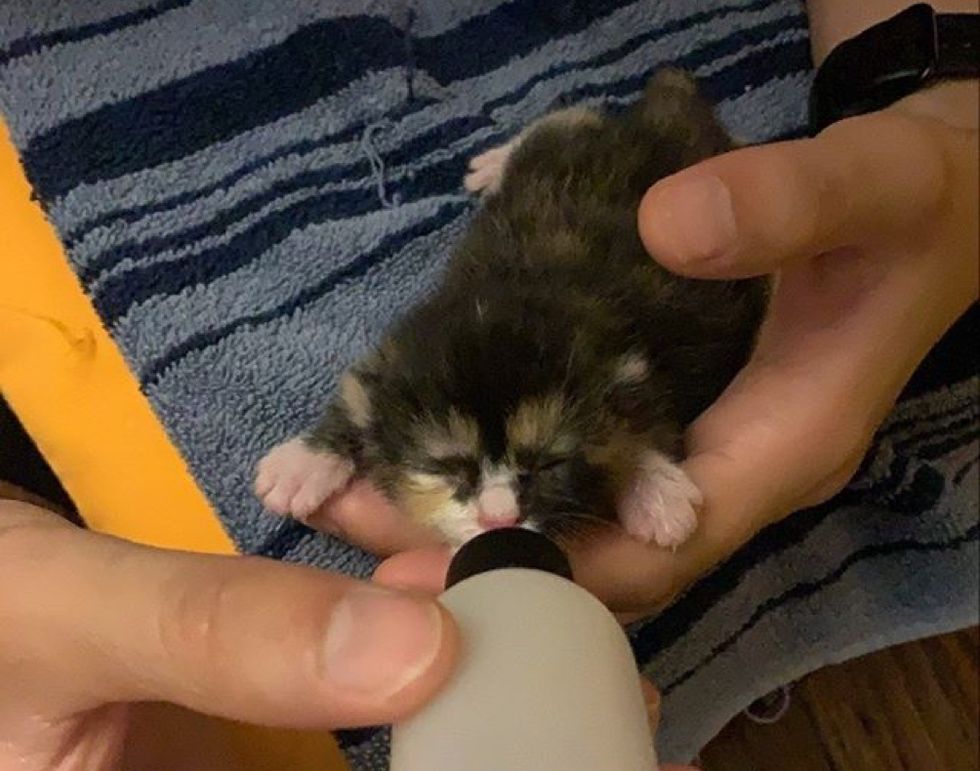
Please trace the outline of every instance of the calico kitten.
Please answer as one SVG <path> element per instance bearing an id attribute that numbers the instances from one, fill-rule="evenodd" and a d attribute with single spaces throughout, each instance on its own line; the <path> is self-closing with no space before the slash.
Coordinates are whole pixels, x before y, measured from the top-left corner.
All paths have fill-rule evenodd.
<path id="1" fill-rule="evenodd" d="M 301 437 L 274 448 L 259 464 L 255 491 L 270 510 L 304 519 L 358 474 L 368 477 L 411 517 L 436 529 L 455 546 L 488 528 L 520 524 L 559 538 L 618 522 L 635 538 L 673 547 L 694 531 L 701 494 L 678 466 L 684 428 L 721 393 L 748 357 L 765 307 L 766 288 L 762 280 L 698 281 L 670 274 L 647 255 L 637 233 L 636 212 L 642 195 L 655 181 L 733 145 L 687 75 L 665 70 L 651 80 L 640 103 L 618 117 L 574 107 L 545 116 L 508 143 L 473 160 L 465 185 L 485 199 L 455 253 L 440 289 L 393 327 L 377 349 L 345 373 L 320 422 Z"/>

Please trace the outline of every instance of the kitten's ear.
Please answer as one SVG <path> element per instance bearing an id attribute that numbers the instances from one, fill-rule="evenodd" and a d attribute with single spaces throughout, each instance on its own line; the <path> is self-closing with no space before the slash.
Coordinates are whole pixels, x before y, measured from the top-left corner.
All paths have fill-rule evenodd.
<path id="1" fill-rule="evenodd" d="M 646 357 L 642 353 L 632 352 L 623 356 L 617 361 L 613 376 L 614 385 L 633 387 L 647 383 L 650 376 L 650 366 Z"/>
<path id="2" fill-rule="evenodd" d="M 399 349 L 392 337 L 386 336 L 381 340 L 367 353 L 351 367 L 366 382 L 373 382 L 399 364 L 401 358 Z"/>
<path id="3" fill-rule="evenodd" d="M 372 391 L 386 370 L 396 364 L 396 349 L 390 338 L 386 338 L 372 351 L 345 371 L 340 379 L 338 389 L 338 401 L 352 424 L 363 430 L 369 426 L 373 417 Z"/>
<path id="4" fill-rule="evenodd" d="M 614 365 L 608 389 L 608 402 L 614 413 L 632 423 L 644 409 L 646 400 L 645 396 L 651 374 L 648 359 L 642 353 L 628 353 L 620 358 Z"/>
<path id="5" fill-rule="evenodd" d="M 366 381 L 376 380 L 386 372 L 399 365 L 401 357 L 399 349 L 392 337 L 386 336 L 359 362 L 354 366 Z"/>
<path id="6" fill-rule="evenodd" d="M 669 400 L 671 396 L 666 384 L 659 382 L 661 377 L 643 353 L 627 353 L 617 361 L 608 384 L 606 402 L 611 413 L 624 423 L 626 430 L 633 435 L 656 436 L 659 446 L 673 448 L 679 435 L 669 415 Z"/>
<path id="7" fill-rule="evenodd" d="M 735 146 L 729 134 L 719 121 L 712 105 L 700 95 L 696 81 L 691 75 L 678 69 L 664 68 L 656 72 L 647 83 L 640 107 L 641 120 L 651 134 L 677 141 L 688 157 L 682 158 L 682 165 L 689 165 L 702 159 L 728 151 Z"/>
<path id="8" fill-rule="evenodd" d="M 370 424 L 373 417 L 373 406 L 369 389 L 365 383 L 362 375 L 354 366 L 344 372 L 339 380 L 338 396 L 339 402 L 350 422 L 359 429 L 366 429 Z"/>

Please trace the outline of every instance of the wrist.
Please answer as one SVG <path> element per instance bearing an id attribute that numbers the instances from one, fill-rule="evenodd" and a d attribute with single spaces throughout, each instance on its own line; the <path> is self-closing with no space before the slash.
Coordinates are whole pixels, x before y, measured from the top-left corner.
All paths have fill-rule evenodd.
<path id="1" fill-rule="evenodd" d="M 851 0 L 809 0 L 806 5 L 810 24 L 810 37 L 812 57 L 815 65 L 819 66 L 830 51 L 840 43 L 857 35 L 868 28 L 896 14 L 914 4 L 916 0 L 862 0 L 858 2 Z M 930 4 L 939 13 L 977 13 L 977 0 L 930 0 Z"/>
<path id="2" fill-rule="evenodd" d="M 811 95 L 811 133 L 815 134 L 834 121 L 895 106 L 898 113 L 937 121 L 954 128 L 976 130 L 978 122 L 978 84 L 975 40 L 979 20 L 972 2 L 961 0 L 938 0 L 934 3 L 911 3 L 906 0 L 867 0 L 858 4 L 842 6 L 839 0 L 813 0 L 809 5 L 812 47 L 817 69 Z"/>
<path id="3" fill-rule="evenodd" d="M 938 83 L 913 94 L 896 103 L 893 107 L 907 114 L 939 121 L 953 128 L 976 131 L 980 125 L 980 80 L 953 81 Z"/>

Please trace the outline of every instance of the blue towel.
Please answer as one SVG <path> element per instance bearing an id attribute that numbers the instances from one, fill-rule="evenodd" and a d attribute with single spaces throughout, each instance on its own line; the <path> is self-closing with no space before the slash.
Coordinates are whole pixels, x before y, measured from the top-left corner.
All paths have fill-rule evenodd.
<path id="1" fill-rule="evenodd" d="M 264 513 L 249 493 L 253 465 L 266 449 L 312 421 L 346 365 L 358 357 L 398 313 L 430 291 L 474 206 L 460 188 L 467 158 L 503 140 L 558 103 L 623 105 L 636 98 L 649 73 L 664 63 L 692 70 L 734 134 L 751 142 L 798 136 L 804 124 L 809 65 L 806 19 L 798 0 L 460 0 L 156 0 L 91 0 L 85 3 L 8 0 L 0 6 L 0 103 L 35 191 L 66 245 L 71 265 L 198 481 L 241 551 L 367 575 L 375 561 L 355 548 Z M 660 752 L 664 760 L 687 761 L 735 713 L 766 691 L 820 666 L 896 642 L 976 623 L 978 602 L 977 445 L 977 312 L 973 308 L 931 354 L 879 435 L 860 476 L 836 501 L 775 524 L 658 617 L 630 630 L 637 659 L 665 690 Z M 379 729 L 343 733 L 342 742 L 356 770 L 386 768 L 386 731 Z"/>

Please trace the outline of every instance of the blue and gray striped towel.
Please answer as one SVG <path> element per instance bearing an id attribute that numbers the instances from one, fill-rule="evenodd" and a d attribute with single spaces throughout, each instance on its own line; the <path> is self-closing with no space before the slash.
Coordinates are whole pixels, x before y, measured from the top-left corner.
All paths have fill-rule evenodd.
<path id="1" fill-rule="evenodd" d="M 808 67 L 807 24 L 798 0 L 333 0 L 94 0 L 84 3 L 8 0 L 0 6 L 0 102 L 35 190 L 67 246 L 70 262 L 159 415 L 242 551 L 366 574 L 373 560 L 351 547 L 265 515 L 249 493 L 251 468 L 265 449 L 309 423 L 342 370 L 407 306 L 432 287 L 472 207 L 460 188 L 467 158 L 508 136 L 558 102 L 622 104 L 636 97 L 650 71 L 667 62 L 694 71 L 736 136 L 758 142 L 798 134 L 804 122 Z M 860 478 L 832 504 L 798 514 L 766 531 L 666 612 L 631 631 L 638 659 L 665 689 L 661 753 L 666 760 L 688 760 L 734 713 L 759 695 L 820 665 L 888 644 L 973 623 L 977 616 L 977 362 L 970 345 L 979 324 L 975 309 L 943 341 L 918 374 L 881 433 Z M 386 734 L 380 730 L 345 733 L 342 741 L 357 769 L 384 769 Z"/>

